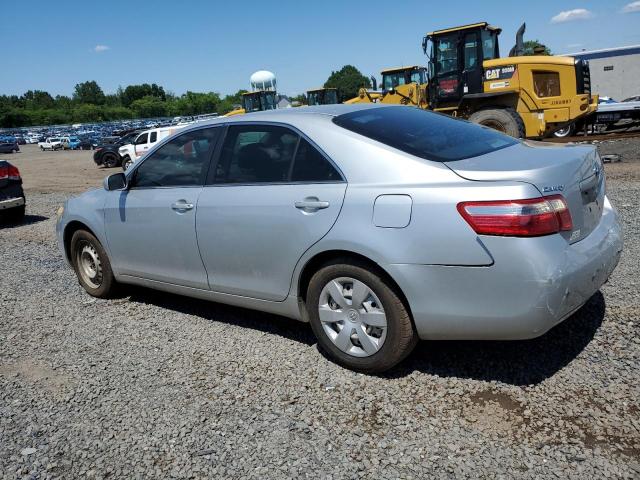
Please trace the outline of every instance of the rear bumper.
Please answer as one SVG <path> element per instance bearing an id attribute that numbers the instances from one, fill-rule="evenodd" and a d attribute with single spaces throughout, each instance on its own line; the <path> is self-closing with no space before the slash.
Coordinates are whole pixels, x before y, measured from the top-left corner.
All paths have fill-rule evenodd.
<path id="1" fill-rule="evenodd" d="M 576 311 L 606 282 L 618 263 L 622 249 L 622 235 L 616 212 L 606 200 L 600 224 L 588 237 L 570 246 L 560 235 L 530 238 L 480 237 L 494 259 L 493 265 L 486 267 L 394 264 L 385 266 L 407 297 L 420 339 L 511 340 L 533 338 L 541 335 Z"/>
<path id="2" fill-rule="evenodd" d="M 0 211 L 9 209 L 25 205 L 25 201 L 24 197 L 16 197 L 18 198 L 0 199 Z"/>

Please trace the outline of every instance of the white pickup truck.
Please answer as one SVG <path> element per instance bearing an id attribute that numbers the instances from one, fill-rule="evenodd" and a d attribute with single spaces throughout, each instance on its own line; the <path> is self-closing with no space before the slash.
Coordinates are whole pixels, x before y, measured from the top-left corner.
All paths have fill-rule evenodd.
<path id="1" fill-rule="evenodd" d="M 64 147 L 61 138 L 57 137 L 49 137 L 43 142 L 38 142 L 38 146 L 39 146 L 41 150 L 62 150 Z"/>
<path id="2" fill-rule="evenodd" d="M 122 169 L 126 170 L 149 151 L 153 147 L 159 142 L 184 127 L 185 126 L 177 126 L 157 128 L 151 129 L 140 133 L 135 139 L 132 144 L 127 144 L 120 147 L 118 151 L 122 159 Z"/>

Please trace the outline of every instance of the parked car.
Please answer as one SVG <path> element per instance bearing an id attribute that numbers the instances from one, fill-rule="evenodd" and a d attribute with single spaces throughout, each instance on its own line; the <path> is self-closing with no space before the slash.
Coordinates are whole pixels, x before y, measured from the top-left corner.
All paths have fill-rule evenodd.
<path id="1" fill-rule="evenodd" d="M 606 196 L 604 170 L 595 147 L 583 145 L 540 145 L 509 137 L 491 129 L 427 111 L 399 106 L 334 105 L 254 113 L 194 124 L 156 146 L 124 173 L 108 176 L 103 188 L 69 199 L 56 225 L 59 244 L 85 290 L 95 297 L 108 298 L 119 284 L 134 284 L 274 313 L 310 322 L 320 346 L 338 363 L 361 372 L 379 372 L 390 368 L 407 356 L 419 339 L 525 339 L 540 336 L 580 308 L 608 278 L 616 266 L 623 246 L 617 213 Z"/>
<path id="2" fill-rule="evenodd" d="M 22 185 L 22 180 L 19 170 L 12 164 L 4 160 L 0 160 L 0 221 L 3 222 L 17 223 L 23 220 L 25 213 L 25 197 Z"/>
<path id="3" fill-rule="evenodd" d="M 38 143 L 41 150 L 61 150 L 64 148 L 61 139 L 57 137 L 49 137 L 45 140 Z"/>
<path id="4" fill-rule="evenodd" d="M 131 144 L 139 134 L 139 131 L 134 131 L 120 137 L 107 137 L 104 144 L 99 145 L 95 147 L 93 157 L 94 161 L 98 166 L 102 165 L 107 168 L 117 167 L 122 165 L 122 158 L 119 152 L 119 148 L 124 145 Z"/>
<path id="5" fill-rule="evenodd" d="M 636 95 L 622 100 L 622 102 L 640 102 L 640 95 Z"/>
<path id="6" fill-rule="evenodd" d="M 68 150 L 75 150 L 80 148 L 81 141 L 80 140 L 77 136 L 64 136 L 66 137 L 61 137 L 61 141 L 63 146 L 63 149 Z"/>
<path id="7" fill-rule="evenodd" d="M 170 127 L 156 128 L 144 131 L 138 134 L 132 143 L 121 146 L 118 151 L 122 159 L 122 167 L 125 171 L 135 162 L 143 156 L 159 142 L 176 132 L 184 127 L 174 126 Z"/>
<path id="8" fill-rule="evenodd" d="M 18 143 L 14 140 L 0 140 L 0 153 L 16 153 L 20 151 L 20 149 Z"/>
<path id="9" fill-rule="evenodd" d="M 84 137 L 80 137 L 79 140 L 79 144 L 78 149 L 83 150 L 92 150 L 93 148 L 92 140 L 89 138 Z"/>

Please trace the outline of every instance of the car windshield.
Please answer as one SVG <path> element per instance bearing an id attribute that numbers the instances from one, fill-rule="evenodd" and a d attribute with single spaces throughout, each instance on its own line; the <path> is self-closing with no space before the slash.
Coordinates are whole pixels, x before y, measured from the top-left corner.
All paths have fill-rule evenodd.
<path id="1" fill-rule="evenodd" d="M 494 130 L 444 115 L 404 106 L 384 107 L 360 110 L 335 117 L 333 122 L 342 127 L 405 152 L 431 161 L 448 162 L 483 155 L 516 144 L 517 140 Z"/>
<path id="2" fill-rule="evenodd" d="M 53 137 L 48 140 L 51 142 L 56 142 L 60 141 L 60 139 L 56 137 Z"/>

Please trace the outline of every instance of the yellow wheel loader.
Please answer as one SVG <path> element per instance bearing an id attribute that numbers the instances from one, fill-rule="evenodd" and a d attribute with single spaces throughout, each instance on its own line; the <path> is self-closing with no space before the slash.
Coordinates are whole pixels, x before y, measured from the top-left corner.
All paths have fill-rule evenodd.
<path id="1" fill-rule="evenodd" d="M 277 105 L 277 95 L 275 91 L 259 90 L 260 91 L 247 92 L 242 94 L 242 108 L 238 108 L 229 112 L 224 116 L 230 116 L 260 111 L 276 109 Z"/>
<path id="2" fill-rule="evenodd" d="M 323 105 L 338 104 L 338 92 L 336 88 L 328 88 L 324 87 L 322 88 L 313 89 L 307 91 L 307 103 L 309 106 L 318 105 Z"/>
<path id="3" fill-rule="evenodd" d="M 500 58 L 498 39 L 501 29 L 482 22 L 474 24 L 430 32 L 423 39 L 423 49 L 428 58 L 428 83 L 414 82 L 385 90 L 383 73 L 383 88 L 381 92 L 361 92 L 351 103 L 371 101 L 385 103 L 403 103 L 429 109 L 459 117 L 497 129 L 515 137 L 530 138 L 542 138 L 597 110 L 598 96 L 591 95 L 589 66 L 587 62 L 569 57 L 545 56 L 524 56 L 523 36 L 525 28 L 524 23 L 517 32 L 516 43 L 508 57 Z"/>

